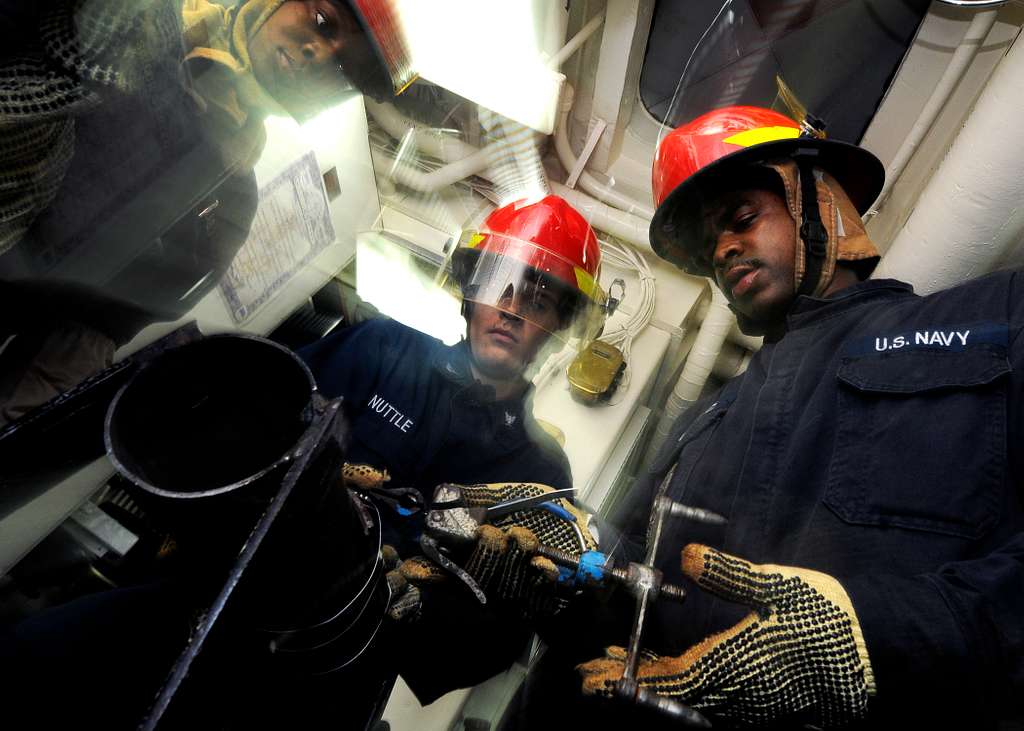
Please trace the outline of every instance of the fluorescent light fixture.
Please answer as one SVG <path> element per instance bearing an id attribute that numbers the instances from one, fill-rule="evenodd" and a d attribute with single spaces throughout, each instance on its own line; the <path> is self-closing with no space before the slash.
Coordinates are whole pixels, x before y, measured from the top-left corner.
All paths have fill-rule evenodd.
<path id="1" fill-rule="evenodd" d="M 442 261 L 441 257 L 428 256 L 423 249 L 408 242 L 398 243 L 396 236 L 375 232 L 363 232 L 357 237 L 356 254 L 356 288 L 358 296 L 373 305 L 384 314 L 410 327 L 433 336 L 449 345 L 459 342 L 466 330 L 466 324 L 461 315 L 461 303 L 435 283 L 436 275 Z"/>
<path id="2" fill-rule="evenodd" d="M 545 134 L 552 134 L 556 120 L 558 99 L 565 77 L 545 64 L 551 53 L 542 47 L 548 36 L 553 13 L 559 12 L 558 3 L 547 0 L 428 0 L 399 0 L 415 63 L 421 77 L 450 90 L 480 105 Z"/>

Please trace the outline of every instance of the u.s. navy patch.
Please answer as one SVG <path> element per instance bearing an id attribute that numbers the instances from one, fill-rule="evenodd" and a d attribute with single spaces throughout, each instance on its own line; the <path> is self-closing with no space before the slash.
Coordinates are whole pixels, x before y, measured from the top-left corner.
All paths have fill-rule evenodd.
<path id="1" fill-rule="evenodd" d="M 940 325 L 867 336 L 852 341 L 845 346 L 843 355 L 849 357 L 863 356 L 872 353 L 882 353 L 906 350 L 936 350 L 958 352 L 977 346 L 1001 346 L 1005 348 L 1008 342 L 1008 326 L 1004 323 L 975 323 L 966 325 Z"/>

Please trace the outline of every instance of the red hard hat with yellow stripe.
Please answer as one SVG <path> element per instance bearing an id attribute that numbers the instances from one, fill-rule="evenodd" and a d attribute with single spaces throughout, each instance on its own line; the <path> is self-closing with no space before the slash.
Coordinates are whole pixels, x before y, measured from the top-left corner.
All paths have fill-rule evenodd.
<path id="1" fill-rule="evenodd" d="M 592 337 L 599 328 L 607 299 L 599 284 L 601 253 L 595 233 L 585 219 L 566 200 L 554 195 L 548 195 L 536 202 L 518 201 L 496 209 L 485 220 L 479 229 L 464 232 L 451 257 L 451 274 L 460 287 L 464 300 L 505 309 L 515 307 L 517 316 L 533 321 L 553 333 L 569 330 L 585 339 Z M 537 297 L 557 300 L 558 322 L 553 326 L 532 315 L 530 308 L 539 305 Z"/>
<path id="2" fill-rule="evenodd" d="M 828 172 L 838 181 L 859 212 L 863 214 L 880 192 L 884 178 L 884 168 L 878 159 L 865 149 L 847 143 L 825 139 L 811 128 L 770 109 L 750 106 L 730 106 L 706 113 L 670 132 L 660 143 L 653 167 L 652 186 L 657 209 L 651 223 L 650 236 L 652 246 L 658 255 L 693 274 L 712 276 L 705 259 L 699 255 L 703 246 L 701 207 L 702 193 L 725 184 L 742 187 L 742 167 L 775 159 L 796 158 Z"/>

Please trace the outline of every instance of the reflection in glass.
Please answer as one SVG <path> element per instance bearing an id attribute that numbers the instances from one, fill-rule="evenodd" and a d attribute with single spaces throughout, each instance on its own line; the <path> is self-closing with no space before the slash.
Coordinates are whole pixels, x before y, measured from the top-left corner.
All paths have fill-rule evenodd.
<path id="1" fill-rule="evenodd" d="M 291 116 L 301 121 L 334 104 L 356 89 L 383 99 L 410 83 L 412 73 L 386 2 L 349 3 L 306 0 L 246 0 L 233 4 L 196 0 L 138 3 L 127 0 L 60 1 L 37 8 L 4 10 L 4 20 L 19 30 L 0 58 L 0 70 L 8 81 L 0 92 L 0 164 L 5 174 L 0 193 L 0 287 L 13 306 L 1 332 L 8 346 L 0 353 L 0 425 L 9 422 L 111 363 L 116 350 L 152 321 L 175 320 L 193 309 L 221 280 L 250 231 L 259 201 L 253 167 L 265 148 L 267 115 Z M 372 41 L 366 29 L 382 34 Z"/>

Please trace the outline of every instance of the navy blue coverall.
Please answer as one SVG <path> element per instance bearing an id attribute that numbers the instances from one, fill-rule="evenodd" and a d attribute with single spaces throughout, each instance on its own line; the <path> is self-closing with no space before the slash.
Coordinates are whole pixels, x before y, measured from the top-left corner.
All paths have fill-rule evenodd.
<path id="1" fill-rule="evenodd" d="M 470 372 L 468 343 L 451 346 L 392 320 L 375 319 L 333 334 L 299 351 L 313 372 L 319 390 L 328 397 L 343 396 L 352 436 L 346 460 L 389 470 L 388 487 L 416 487 L 428 501 L 438 483 L 449 482 L 465 484 L 518 481 L 543 483 L 557 489 L 572 487 L 569 463 L 558 445 L 533 420 L 528 396 L 495 402 L 493 389 L 476 381 Z M 412 626 L 392 624 L 389 655 L 421 702 L 426 703 L 455 688 L 471 686 L 507 668 L 520 654 L 530 633 L 525 624 L 488 607 L 485 611 L 467 589 L 457 585 L 423 591 L 423 617 Z M 422 553 L 416 541 L 422 528 L 422 514 L 406 517 L 390 513 L 383 515 L 384 541 L 393 544 L 403 558 Z"/>
<path id="2" fill-rule="evenodd" d="M 909 285 L 891 280 L 866 281 L 826 299 L 798 298 L 790 312 L 784 337 L 761 348 L 744 374 L 688 410 L 678 422 L 653 465 L 618 511 L 627 533 L 642 545 L 652 499 L 663 490 L 672 499 L 718 512 L 729 519 L 723 528 L 672 523 L 658 550 L 666 582 L 683 582 L 678 555 L 687 542 L 702 542 L 752 561 L 810 568 L 835 576 L 848 591 L 862 626 L 877 685 L 869 726 L 895 721 L 914 728 L 979 728 L 995 717 L 1020 716 L 1024 671 L 1024 537 L 1022 419 L 1024 404 L 1024 273 L 1005 271 L 927 297 L 916 296 Z M 712 632 L 729 628 L 750 610 L 694 589 L 683 607 L 659 602 L 645 632 L 645 646 L 661 654 L 678 654 Z"/>
<path id="3" fill-rule="evenodd" d="M 437 485 L 446 482 L 465 484 L 518 481 L 543 483 L 557 489 L 572 487 L 569 464 L 558 444 L 535 423 L 528 396 L 495 402 L 493 389 L 476 381 L 470 371 L 468 342 L 447 346 L 436 339 L 391 319 L 374 319 L 330 335 L 298 352 L 311 369 L 320 392 L 329 398 L 343 396 L 352 436 L 346 458 L 349 463 L 363 463 L 388 470 L 391 478 L 386 487 L 415 487 L 428 501 Z M 409 544 L 410 534 L 418 533 L 419 525 L 403 529 L 399 549 L 416 547 Z"/>

